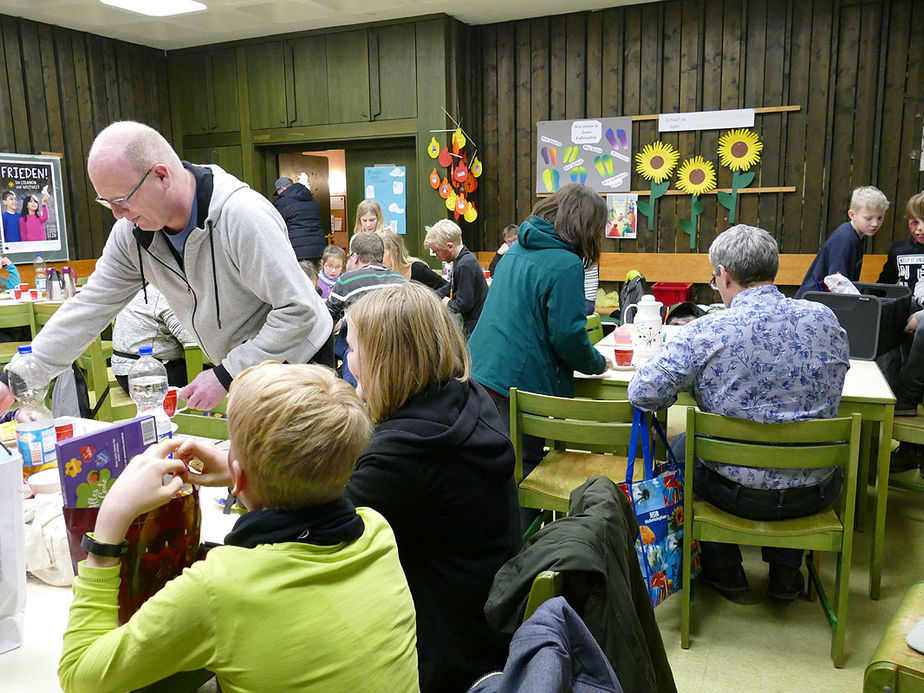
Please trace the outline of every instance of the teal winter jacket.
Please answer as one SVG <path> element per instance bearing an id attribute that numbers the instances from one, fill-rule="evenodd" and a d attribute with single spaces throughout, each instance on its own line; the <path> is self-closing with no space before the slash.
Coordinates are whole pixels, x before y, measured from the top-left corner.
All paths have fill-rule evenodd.
<path id="1" fill-rule="evenodd" d="M 542 394 L 566 397 L 573 397 L 573 371 L 597 375 L 605 370 L 605 359 L 591 344 L 587 336 L 584 309 L 584 265 L 576 250 L 557 235 L 553 225 L 535 215 L 520 225 L 518 240 L 504 255 L 498 264 L 480 319 L 469 341 L 473 364 L 472 375 L 475 380 L 499 394 L 507 396 L 511 387 Z"/>

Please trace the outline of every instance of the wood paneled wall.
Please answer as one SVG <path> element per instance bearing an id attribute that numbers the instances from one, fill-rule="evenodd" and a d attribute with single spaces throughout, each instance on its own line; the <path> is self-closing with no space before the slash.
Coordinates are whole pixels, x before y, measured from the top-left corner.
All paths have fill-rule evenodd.
<path id="1" fill-rule="evenodd" d="M 795 185 L 797 193 L 740 195 L 738 222 L 760 225 L 776 235 L 783 253 L 813 253 L 845 216 L 852 188 L 862 185 L 878 185 L 893 203 L 870 252 L 884 253 L 892 241 L 908 234 L 903 212 L 908 198 L 924 186 L 919 168 L 924 104 L 924 3 L 915 0 L 679 0 L 474 27 L 472 43 L 481 49 L 469 58 L 468 68 L 482 75 L 482 89 L 474 109 L 481 120 L 485 170 L 479 191 L 484 228 L 474 245 L 494 250 L 504 225 L 525 219 L 535 201 L 536 121 L 799 104 L 801 111 L 757 116 L 755 127 L 765 145 L 754 186 Z M 691 213 L 689 196 L 659 198 L 654 230 L 641 218 L 638 241 L 606 241 L 604 251 L 689 252 L 689 240 L 677 223 Z M 720 166 L 716 150 L 720 130 L 663 135 L 685 157 L 700 154 L 717 164 L 719 187 L 730 187 L 731 171 Z M 713 195 L 706 195 L 695 252 L 705 252 L 717 232 L 728 227 L 726 213 Z M 633 151 L 658 138 L 656 121 L 633 123 Z M 632 189 L 648 190 L 648 182 L 633 172 Z"/>
<path id="2" fill-rule="evenodd" d="M 94 202 L 95 193 L 86 174 L 85 165 L 87 153 L 96 133 L 112 121 L 130 119 L 147 123 L 171 139 L 170 114 L 164 52 L 95 35 L 0 15 L 0 151 L 27 154 L 53 152 L 62 154 L 66 222 L 71 257 L 75 259 L 98 257 L 113 222 L 111 213 Z"/>

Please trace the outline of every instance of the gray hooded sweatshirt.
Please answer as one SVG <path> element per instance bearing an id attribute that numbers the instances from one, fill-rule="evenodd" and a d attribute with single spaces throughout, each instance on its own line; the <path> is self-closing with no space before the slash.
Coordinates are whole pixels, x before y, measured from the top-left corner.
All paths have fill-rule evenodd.
<path id="1" fill-rule="evenodd" d="M 266 198 L 217 166 L 195 166 L 184 163 L 197 179 L 198 222 L 187 238 L 180 267 L 163 231 L 143 232 L 126 219 L 116 221 L 92 275 L 79 293 L 64 303 L 32 343 L 33 352 L 53 377 L 71 365 L 147 280 L 164 295 L 182 325 L 190 332 L 211 362 L 219 365 L 215 372 L 225 385 L 246 368 L 268 359 L 306 364 L 332 334 L 332 321 L 326 307 L 295 259 L 282 218 Z M 15 363 L 7 367 L 16 372 Z"/>

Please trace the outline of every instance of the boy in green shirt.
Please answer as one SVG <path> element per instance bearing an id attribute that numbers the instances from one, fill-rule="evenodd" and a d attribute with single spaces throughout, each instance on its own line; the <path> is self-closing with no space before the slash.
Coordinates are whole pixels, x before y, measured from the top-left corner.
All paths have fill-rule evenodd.
<path id="1" fill-rule="evenodd" d="M 369 418 L 352 388 L 323 366 L 265 363 L 245 370 L 232 384 L 228 413 L 230 448 L 225 454 L 202 440 L 176 439 L 153 446 L 129 464 L 103 500 L 86 561 L 80 563 L 58 674 L 64 692 L 136 690 L 178 672 L 205 669 L 215 673 L 223 691 L 418 691 L 414 608 L 390 527 L 378 513 L 367 508 L 357 509 L 341 495 L 359 452 L 372 433 Z M 187 481 L 214 486 L 228 485 L 249 511 L 239 519 L 223 546 L 217 547 L 150 598 L 125 625 L 118 627 L 119 554 L 128 526 L 138 515 L 168 502 Z M 203 470 L 197 475 L 188 470 L 190 464 Z"/>

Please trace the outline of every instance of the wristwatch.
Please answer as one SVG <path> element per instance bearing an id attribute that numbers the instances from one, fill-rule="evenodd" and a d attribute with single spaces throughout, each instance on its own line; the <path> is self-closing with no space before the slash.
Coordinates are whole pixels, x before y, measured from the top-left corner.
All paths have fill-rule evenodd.
<path id="1" fill-rule="evenodd" d="M 126 553 L 129 543 L 125 540 L 118 544 L 109 544 L 98 542 L 93 535 L 93 532 L 86 532 L 82 539 L 81 544 L 82 548 L 89 553 L 100 557 L 119 558 Z"/>

